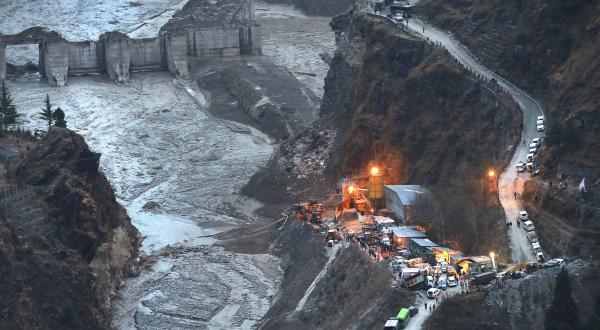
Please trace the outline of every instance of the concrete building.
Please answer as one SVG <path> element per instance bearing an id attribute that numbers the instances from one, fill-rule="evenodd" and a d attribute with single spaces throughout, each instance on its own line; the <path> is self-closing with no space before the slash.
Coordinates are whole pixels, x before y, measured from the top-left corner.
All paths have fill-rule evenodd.
<path id="1" fill-rule="evenodd" d="M 428 248 L 434 247 L 438 247 L 438 244 L 437 244 L 430 240 L 426 238 L 412 238 L 410 241 L 409 245 L 409 249 L 412 255 L 418 257 L 420 257 L 428 255 Z"/>
<path id="2" fill-rule="evenodd" d="M 491 258 L 487 256 L 470 256 L 472 257 L 467 257 L 456 260 L 456 265 L 460 270 L 461 272 L 469 274 L 479 274 L 493 270 L 493 264 Z"/>
<path id="3" fill-rule="evenodd" d="M 393 235 L 393 238 L 397 245 L 408 249 L 411 239 L 420 238 L 426 238 L 426 234 L 419 231 L 414 227 L 409 227 L 403 226 L 401 227 L 388 227 L 387 229 L 389 233 Z"/>
<path id="4" fill-rule="evenodd" d="M 16 35 L 0 35 L 0 81 L 5 79 L 6 73 L 5 47 L 11 45 L 38 44 L 40 49 L 39 70 L 52 86 L 62 86 L 66 84 L 68 76 L 87 74 L 107 74 L 114 82 L 127 82 L 131 72 L 169 70 L 174 76 L 187 76 L 189 72 L 188 57 L 229 57 L 261 54 L 260 26 L 254 21 L 255 0 L 202 0 L 190 2 L 162 28 L 159 36 L 152 38 L 133 39 L 120 32 L 108 32 L 99 37 L 99 41 L 67 41 L 56 33 L 37 27 L 28 29 Z"/>
<path id="5" fill-rule="evenodd" d="M 426 206 L 425 203 L 432 195 L 428 190 L 418 185 L 385 185 L 384 192 L 384 196 L 387 209 L 392 211 L 401 219 L 404 224 L 410 224 L 412 219 L 417 214 L 417 207 L 420 203 Z"/>

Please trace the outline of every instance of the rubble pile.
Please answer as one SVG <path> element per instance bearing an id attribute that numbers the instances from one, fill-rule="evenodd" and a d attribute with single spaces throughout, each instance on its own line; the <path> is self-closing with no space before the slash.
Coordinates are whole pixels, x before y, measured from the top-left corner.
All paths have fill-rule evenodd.
<path id="1" fill-rule="evenodd" d="M 314 129 L 309 130 L 297 139 L 283 145 L 279 152 L 281 156 L 277 158 L 276 166 L 288 173 L 288 177 L 292 178 L 301 179 L 316 175 L 320 176 L 325 174 L 325 170 L 328 166 L 330 157 L 335 147 L 336 133 L 336 129 L 330 128 L 318 132 Z"/>

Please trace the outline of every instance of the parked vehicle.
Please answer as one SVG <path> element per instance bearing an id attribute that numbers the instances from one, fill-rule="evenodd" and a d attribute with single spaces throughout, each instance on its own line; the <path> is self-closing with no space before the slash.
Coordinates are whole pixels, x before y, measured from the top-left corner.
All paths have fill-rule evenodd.
<path id="1" fill-rule="evenodd" d="M 427 297 L 431 299 L 435 299 L 436 297 L 440 296 L 441 292 L 441 290 L 437 288 L 429 288 L 427 292 Z"/>
<path id="2" fill-rule="evenodd" d="M 447 262 L 441 262 L 440 265 L 441 270 L 443 273 L 447 273 L 448 271 L 448 266 Z"/>
<path id="3" fill-rule="evenodd" d="M 542 252 L 541 251 L 536 253 L 536 257 L 539 262 L 544 262 L 545 258 Z"/>
<path id="4" fill-rule="evenodd" d="M 533 148 L 529 149 L 529 154 L 536 154 L 538 150 L 536 148 Z"/>
<path id="5" fill-rule="evenodd" d="M 537 125 L 544 125 L 544 120 L 542 119 L 538 119 L 536 122 Z"/>
<path id="6" fill-rule="evenodd" d="M 527 161 L 530 162 L 534 161 L 536 158 L 536 157 L 535 153 L 529 153 L 527 156 Z"/>
<path id="7" fill-rule="evenodd" d="M 532 248 L 535 254 L 536 253 L 541 252 L 541 247 L 539 243 L 540 242 L 532 242 Z"/>
<path id="8" fill-rule="evenodd" d="M 536 231 L 528 231 L 526 235 L 527 235 L 528 240 L 533 243 L 534 242 L 538 242 L 538 238 L 536 233 L 534 232 Z"/>
<path id="9" fill-rule="evenodd" d="M 521 211 L 519 211 L 518 219 L 521 220 L 525 221 L 529 220 L 529 217 L 527 212 L 523 210 Z"/>
<path id="10" fill-rule="evenodd" d="M 444 276 L 444 278 L 440 278 L 438 279 L 438 283 L 437 288 L 442 290 L 446 290 L 448 286 L 447 280 Z"/>
<path id="11" fill-rule="evenodd" d="M 402 329 L 406 327 L 411 317 L 410 310 L 407 308 L 402 308 L 399 312 L 396 317 L 398 320 L 400 329 Z"/>
<path id="12" fill-rule="evenodd" d="M 564 259 L 556 258 L 557 259 L 553 259 L 545 263 L 544 264 L 544 268 L 563 266 L 566 264 L 566 263 Z"/>
<path id="13" fill-rule="evenodd" d="M 529 146 L 529 149 L 535 149 L 537 150 L 539 146 L 539 145 L 535 143 L 531 143 Z"/>
<path id="14" fill-rule="evenodd" d="M 529 221 L 525 221 L 524 223 L 523 221 L 523 228 L 527 231 L 534 231 L 535 229 L 533 222 Z"/>
<path id="15" fill-rule="evenodd" d="M 535 169 L 535 165 L 533 161 L 532 162 L 528 162 L 526 165 L 526 169 L 529 171 L 533 171 Z"/>
<path id="16" fill-rule="evenodd" d="M 395 330 L 402 329 L 398 326 L 400 325 L 400 321 L 395 317 L 390 317 L 386 322 L 384 326 L 384 330 Z"/>
<path id="17" fill-rule="evenodd" d="M 409 309 L 410 315 L 411 317 L 416 315 L 417 314 L 419 310 L 418 308 L 414 306 L 411 306 L 407 309 Z"/>
<path id="18" fill-rule="evenodd" d="M 540 125 L 539 123 L 537 126 L 537 131 L 539 132 L 543 132 L 545 129 L 545 125 L 543 124 Z"/>
<path id="19" fill-rule="evenodd" d="M 427 276 L 426 279 L 426 286 L 429 288 L 433 288 L 435 286 L 435 282 L 433 276 Z"/>
<path id="20" fill-rule="evenodd" d="M 456 287 L 458 284 L 458 282 L 455 276 L 452 276 L 448 278 L 448 286 L 452 287 Z"/>
<path id="21" fill-rule="evenodd" d="M 539 146 L 540 144 L 541 146 L 541 138 L 534 138 L 533 140 L 532 138 L 532 143 L 534 143 Z"/>
<path id="22" fill-rule="evenodd" d="M 537 116 L 536 120 L 537 118 L 538 122 L 540 120 L 544 121 L 545 120 L 544 116 Z"/>

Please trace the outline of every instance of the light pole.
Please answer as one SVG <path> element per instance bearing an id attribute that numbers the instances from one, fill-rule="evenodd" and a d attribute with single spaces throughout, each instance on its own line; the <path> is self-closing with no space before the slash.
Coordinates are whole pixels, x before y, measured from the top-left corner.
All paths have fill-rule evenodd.
<path id="1" fill-rule="evenodd" d="M 491 258 L 494 271 L 496 270 L 495 258 L 495 254 L 494 252 L 490 252 L 490 254 L 489 254 Z"/>

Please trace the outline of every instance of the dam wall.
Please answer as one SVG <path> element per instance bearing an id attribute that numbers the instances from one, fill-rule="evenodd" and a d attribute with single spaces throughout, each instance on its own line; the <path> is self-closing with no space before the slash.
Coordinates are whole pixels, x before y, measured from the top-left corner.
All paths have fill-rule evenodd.
<path id="1" fill-rule="evenodd" d="M 6 62 L 5 47 L 13 45 L 38 44 L 40 49 L 39 64 L 39 71 L 53 87 L 66 85 L 68 76 L 91 74 L 106 74 L 112 81 L 124 83 L 129 80 L 131 72 L 155 71 L 167 70 L 177 77 L 189 75 L 188 58 L 193 57 L 207 58 L 224 57 L 232 57 L 261 54 L 260 27 L 254 23 L 254 0 L 235 0 L 239 2 L 239 7 L 234 6 L 229 18 L 212 17 L 210 22 L 199 20 L 183 20 L 189 23 L 169 29 L 162 30 L 159 36 L 152 38 L 132 38 L 120 32 L 108 32 L 101 35 L 97 41 L 92 40 L 75 42 L 66 40 L 57 33 L 41 27 L 33 27 L 14 35 L 0 35 L 0 81 L 6 78 Z M 215 0 L 215 6 L 229 6 L 226 0 Z"/>

